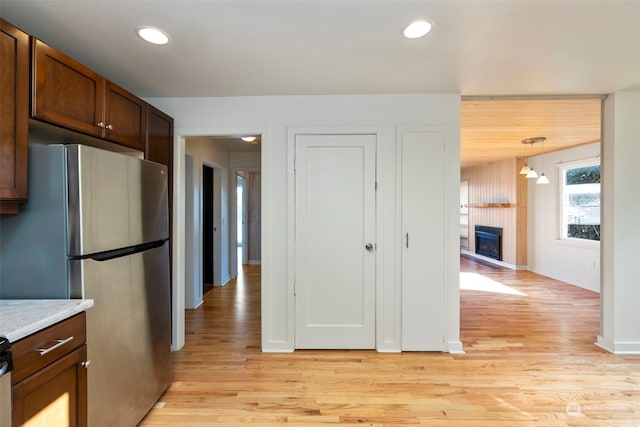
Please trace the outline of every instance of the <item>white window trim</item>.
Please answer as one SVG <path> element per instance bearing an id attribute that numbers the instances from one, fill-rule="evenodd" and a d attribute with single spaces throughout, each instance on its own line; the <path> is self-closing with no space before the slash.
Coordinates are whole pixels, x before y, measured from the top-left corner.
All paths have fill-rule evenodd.
<path id="1" fill-rule="evenodd" d="M 564 172 L 569 169 L 598 165 L 602 168 L 600 156 L 592 157 L 564 162 L 556 163 L 558 179 L 558 208 L 557 212 L 558 218 L 558 225 L 556 242 L 570 246 L 583 247 L 589 248 L 592 247 L 600 247 L 600 240 L 594 240 L 569 237 L 565 237 L 564 208 Z M 600 192 L 602 193 L 602 184 Z M 602 216 L 599 221 L 602 222 Z"/>

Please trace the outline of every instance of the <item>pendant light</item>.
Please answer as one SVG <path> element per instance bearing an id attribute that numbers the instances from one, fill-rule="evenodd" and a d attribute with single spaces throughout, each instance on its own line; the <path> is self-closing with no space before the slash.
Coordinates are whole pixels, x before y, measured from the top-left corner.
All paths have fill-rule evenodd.
<path id="1" fill-rule="evenodd" d="M 525 155 L 525 162 L 522 168 L 519 173 L 519 174 L 524 175 L 526 175 L 530 173 L 531 172 L 531 168 L 528 165 L 528 153 L 529 149 L 527 149 L 527 155 Z M 529 141 L 525 139 L 525 140 L 520 141 L 524 144 L 526 144 L 530 145 L 532 144 L 526 141 Z"/>
<path id="2" fill-rule="evenodd" d="M 540 176 L 536 182 L 536 184 L 549 184 L 550 182 L 549 180 L 545 175 L 543 171 Z M 544 157 L 541 157 L 542 166 L 541 167 L 542 172 L 544 169 Z M 544 153 L 544 139 L 542 139 L 542 156 Z"/>
<path id="3" fill-rule="evenodd" d="M 536 184 L 549 184 L 550 182 L 549 180 L 543 172 L 536 182 Z"/>
<path id="4" fill-rule="evenodd" d="M 521 170 L 519 174 L 526 174 L 526 179 L 533 179 L 538 178 L 538 175 L 534 169 L 529 167 L 528 164 L 527 159 L 525 159 L 525 164 Z M 521 143 L 530 145 L 531 146 L 536 143 L 545 141 L 546 137 L 534 137 L 532 138 L 528 138 L 521 141 Z"/>

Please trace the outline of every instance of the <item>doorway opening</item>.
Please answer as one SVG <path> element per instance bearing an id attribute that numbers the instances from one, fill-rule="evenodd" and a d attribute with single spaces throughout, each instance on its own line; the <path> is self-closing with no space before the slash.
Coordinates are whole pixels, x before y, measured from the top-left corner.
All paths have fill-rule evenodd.
<path id="1" fill-rule="evenodd" d="M 236 264 L 239 272 L 243 265 L 261 265 L 261 170 L 238 170 L 235 172 L 236 182 L 235 189 L 236 193 L 235 196 L 236 220 L 235 224 L 236 232 L 236 248 L 237 260 Z"/>
<path id="2" fill-rule="evenodd" d="M 242 171 L 238 171 L 236 177 L 237 177 L 236 196 L 236 208 L 237 212 L 236 219 L 236 227 L 237 231 L 236 236 L 237 250 L 238 268 L 241 272 L 241 266 L 248 264 L 248 253 L 247 230 L 248 226 L 247 221 L 247 185 L 246 172 Z"/>
<path id="3" fill-rule="evenodd" d="M 202 171 L 203 192 L 202 205 L 202 221 L 203 225 L 202 232 L 202 257 L 203 261 L 202 266 L 203 271 L 202 290 L 203 296 L 214 287 L 214 234 L 216 231 L 214 215 L 214 168 L 203 164 Z"/>
<path id="4" fill-rule="evenodd" d="M 473 307 L 482 301 L 482 294 L 472 293 L 481 288 L 488 301 L 498 304 L 506 288 L 512 301 L 504 306 L 505 318 L 515 323 L 526 317 L 519 304 L 529 304 L 538 290 L 527 286 L 531 280 L 550 286 L 550 293 L 561 292 L 566 283 L 587 290 L 585 299 L 590 300 L 589 293 L 598 292 L 600 285 L 600 248 L 595 245 L 586 248 L 558 239 L 559 221 L 558 206 L 562 199 L 557 196 L 559 184 L 558 165 L 592 157 L 599 157 L 601 149 L 602 111 L 603 96 L 580 97 L 558 96 L 553 98 L 535 97 L 471 97 L 461 99 L 461 177 L 460 234 L 461 274 L 461 340 L 466 348 L 474 347 L 472 331 Z M 485 346 L 492 340 L 498 347 L 510 331 L 500 328 L 501 320 L 496 320 L 497 333 L 490 337 L 479 337 Z M 546 136 L 544 150 L 534 151 L 522 141 L 537 136 Z M 525 166 L 547 176 L 551 182 L 539 185 L 524 172 Z M 502 229 L 490 237 L 480 226 Z M 556 314 L 549 312 L 549 319 Z"/>
<path id="5" fill-rule="evenodd" d="M 225 136 L 193 136 L 185 138 L 185 309 L 195 309 L 203 304 L 205 293 L 226 285 L 238 275 L 237 207 L 236 203 L 237 181 L 237 171 L 243 171 L 247 173 L 244 196 L 248 212 L 242 217 L 251 218 L 251 195 L 255 188 L 259 189 L 254 204 L 260 212 L 260 199 L 261 137 L 256 137 L 258 144 L 244 142 L 238 134 Z M 260 228 L 255 231 L 243 230 L 241 244 L 248 249 L 247 262 L 260 262 L 260 256 L 253 257 L 250 249 L 255 239 L 258 249 L 261 245 Z M 251 179 L 254 172 L 259 179 Z"/>

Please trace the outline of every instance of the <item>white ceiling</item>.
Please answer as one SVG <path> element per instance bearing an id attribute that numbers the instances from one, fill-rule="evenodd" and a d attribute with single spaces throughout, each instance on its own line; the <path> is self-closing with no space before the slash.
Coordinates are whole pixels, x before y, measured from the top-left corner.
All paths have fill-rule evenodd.
<path id="1" fill-rule="evenodd" d="M 290 1 L 90 0 L 1 0 L 0 11 L 2 17 L 142 97 L 392 93 L 456 93 L 476 95 L 604 94 L 640 85 L 640 1 L 454 1 L 304 1 Z M 171 44 L 161 47 L 147 45 L 134 35 L 134 29 L 142 24 L 160 27 L 172 36 Z M 428 18 L 435 24 L 432 33 L 421 40 L 402 39 L 401 28 L 416 18 Z"/>

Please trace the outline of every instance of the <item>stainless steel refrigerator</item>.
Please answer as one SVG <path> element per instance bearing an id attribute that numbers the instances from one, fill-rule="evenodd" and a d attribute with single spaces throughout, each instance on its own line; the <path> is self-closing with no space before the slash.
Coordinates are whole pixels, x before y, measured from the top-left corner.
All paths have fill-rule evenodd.
<path id="1" fill-rule="evenodd" d="M 29 199 L 17 215 L 0 218 L 0 299 L 45 299 L 88 298 L 94 300 L 94 307 L 87 311 L 87 333 L 88 357 L 91 361 L 88 371 L 88 426 L 136 426 L 170 383 L 170 321 L 167 171 L 165 166 L 133 157 L 81 145 L 31 145 L 29 152 Z"/>

